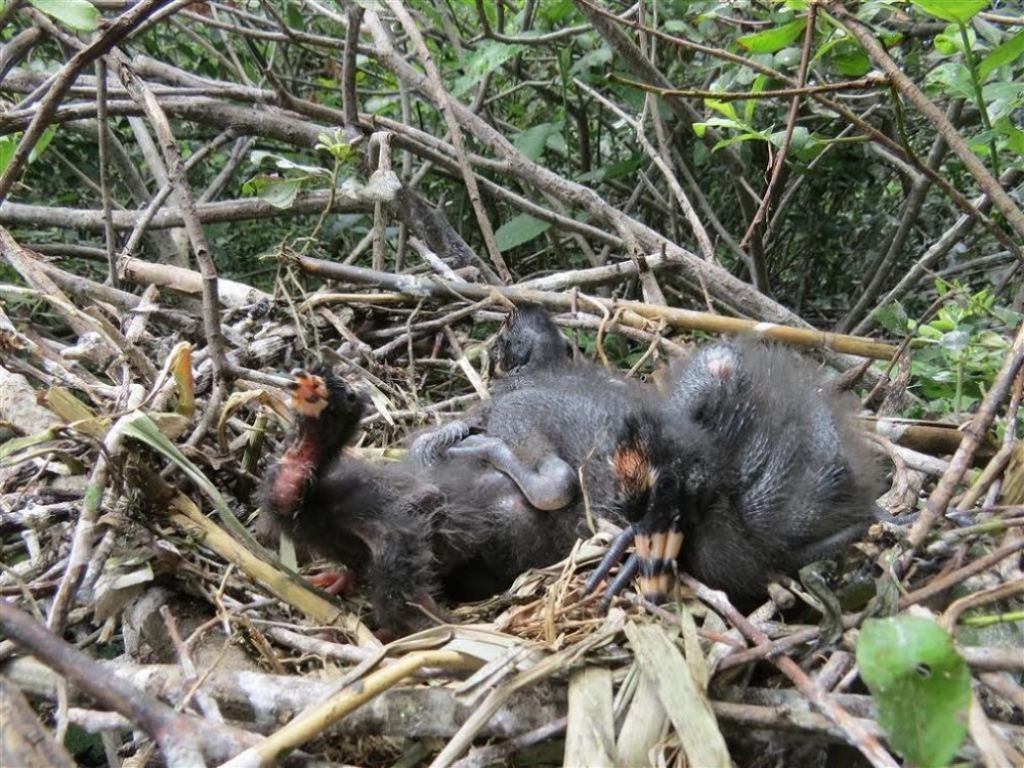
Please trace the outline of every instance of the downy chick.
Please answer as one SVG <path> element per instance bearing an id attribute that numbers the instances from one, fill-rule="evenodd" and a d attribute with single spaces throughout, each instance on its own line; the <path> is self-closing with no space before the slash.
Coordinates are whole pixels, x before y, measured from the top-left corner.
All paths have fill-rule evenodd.
<path id="1" fill-rule="evenodd" d="M 321 377 L 297 372 L 292 396 L 296 419 L 288 448 L 269 473 L 264 488 L 264 513 L 258 525 L 263 533 L 285 532 L 300 546 L 352 569 L 368 583 L 375 619 L 388 633 L 401 634 L 429 625 L 431 617 L 444 616 L 434 600 L 442 596 L 460 600 L 485 598 L 507 588 L 517 575 L 530 568 L 547 566 L 565 556 L 585 527 L 582 516 L 553 517 L 530 506 L 510 478 L 473 460 L 447 459 L 440 466 L 424 468 L 408 462 L 388 464 L 363 461 L 346 453 L 343 448 L 355 436 L 365 404 L 340 378 L 331 374 Z"/>
<path id="2" fill-rule="evenodd" d="M 614 374 L 590 362 L 570 360 L 565 339 L 544 308 L 528 303 L 511 312 L 492 345 L 492 367 L 495 374 L 492 399 L 480 405 L 464 420 L 447 424 L 413 449 L 414 460 L 424 463 L 436 462 L 441 455 L 451 458 L 477 459 L 513 479 L 531 506 L 545 510 L 562 510 L 580 497 L 579 472 L 586 464 L 592 468 L 586 474 L 595 486 L 587 495 L 599 501 L 609 498 L 608 474 L 594 458 L 608 455 L 618 424 L 647 395 L 637 382 Z"/>
<path id="3" fill-rule="evenodd" d="M 726 592 L 745 607 L 761 599 L 772 576 L 792 574 L 807 563 L 838 553 L 862 535 L 875 518 L 876 467 L 863 440 L 856 432 L 840 399 L 821 384 L 808 363 L 784 348 L 750 341 L 709 346 L 675 370 L 661 407 L 643 409 L 626 420 L 614 456 L 619 502 L 630 526 L 587 585 L 592 590 L 635 536 L 636 554 L 624 569 L 639 568 L 641 593 L 654 601 L 664 598 L 677 566 L 710 586 Z M 628 576 L 616 580 L 615 590 L 623 588 Z"/>
<path id="4" fill-rule="evenodd" d="M 498 388 L 503 388 L 527 381 L 532 374 L 542 371 L 554 371 L 572 365 L 571 353 L 567 341 L 545 308 L 537 304 L 525 303 L 516 307 L 509 315 L 497 333 L 489 351 L 491 381 Z"/>
<path id="5" fill-rule="evenodd" d="M 258 525 L 258 534 L 287 533 L 299 547 L 347 566 L 367 580 L 376 617 L 383 626 L 395 630 L 407 629 L 416 617 L 408 607 L 411 602 L 429 611 L 436 610 L 431 593 L 436 589 L 430 540 L 431 516 L 439 501 L 438 492 L 415 473 L 400 465 L 371 465 L 345 453 L 344 448 L 356 435 L 366 404 L 341 378 L 331 374 L 320 377 L 296 370 L 291 395 L 295 419 L 288 448 L 270 470 L 264 486 L 263 514 Z"/>

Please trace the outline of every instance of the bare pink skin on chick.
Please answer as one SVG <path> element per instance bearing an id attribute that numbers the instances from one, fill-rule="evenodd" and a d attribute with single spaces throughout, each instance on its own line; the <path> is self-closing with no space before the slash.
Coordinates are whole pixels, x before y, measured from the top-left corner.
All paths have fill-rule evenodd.
<path id="1" fill-rule="evenodd" d="M 316 437 L 316 422 L 328 403 L 328 393 L 326 385 L 322 377 L 309 374 L 303 371 L 294 371 L 294 381 L 289 385 L 292 391 L 291 404 L 299 421 L 299 439 L 287 449 L 280 461 L 277 474 L 270 490 L 270 496 L 273 507 L 278 514 L 294 514 L 308 484 L 311 475 L 321 459 L 320 441 Z"/>

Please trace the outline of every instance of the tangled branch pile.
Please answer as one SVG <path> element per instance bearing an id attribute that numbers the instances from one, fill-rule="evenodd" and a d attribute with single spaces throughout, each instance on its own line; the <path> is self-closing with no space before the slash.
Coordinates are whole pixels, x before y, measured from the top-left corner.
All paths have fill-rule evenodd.
<path id="1" fill-rule="evenodd" d="M 487 765 L 520 758 L 569 765 L 808 764 L 853 749 L 873 766 L 956 758 L 987 765 L 1024 764 L 1024 657 L 1020 616 L 1024 457 L 1018 440 L 1024 342 L 1017 314 L 1024 217 L 1012 193 L 1022 178 L 1008 102 L 981 87 L 1021 76 L 1010 33 L 1020 20 L 993 12 L 945 21 L 986 37 L 991 65 L 963 64 L 987 102 L 937 102 L 841 3 L 823 0 L 778 23 L 747 3 L 667 26 L 644 10 L 615 14 L 589 2 L 528 4 L 513 21 L 508 3 L 364 5 L 141 2 L 115 9 L 88 39 L 70 32 L 33 2 L 6 3 L 1 22 L 0 343 L 0 534 L 3 546 L 0 663 L 4 764 L 72 765 L 63 745 L 93 733 L 95 754 L 75 746 L 75 760 L 115 765 L 241 763 Z M 893 516 L 919 511 L 912 525 L 879 523 L 832 574 L 813 569 L 781 584 L 767 605 L 745 617 L 723 596 L 687 578 L 669 609 L 623 597 L 606 616 L 580 594 L 609 534 L 580 543 L 563 563 L 523 575 L 505 595 L 451 609 L 458 622 L 384 645 L 362 621 L 362 598 L 328 599 L 250 538 L 259 485 L 288 421 L 284 371 L 328 366 L 361 383 L 374 405 L 359 454 L 386 461 L 411 431 L 461 413 L 487 394 L 485 342 L 512 301 L 546 305 L 588 357 L 644 377 L 687 350 L 695 335 L 751 332 L 815 351 L 877 416 L 863 422 L 891 467 L 891 488 L 879 502 Z M 922 328 L 947 305 L 936 348 L 957 350 L 954 416 L 934 423 L 889 418 L 905 410 L 934 414 L 939 398 L 918 383 L 931 359 Z M 871 21 L 903 36 L 908 50 L 938 34 L 934 23 L 895 12 Z M 866 107 L 811 84 L 812 63 L 822 81 L 871 101 Z M 717 42 L 751 25 L 741 57 Z M 700 90 L 676 91 L 686 71 L 705 80 Z M 885 75 L 846 72 L 860 56 Z M 881 325 L 903 344 L 866 337 Z M 939 297 L 924 283 L 942 266 Z M 987 131 L 968 146 L 972 118 Z"/>

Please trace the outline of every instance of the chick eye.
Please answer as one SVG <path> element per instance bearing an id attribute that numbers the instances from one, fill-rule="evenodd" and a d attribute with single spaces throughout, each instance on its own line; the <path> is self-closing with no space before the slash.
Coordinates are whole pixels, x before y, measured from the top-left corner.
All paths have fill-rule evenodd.
<path id="1" fill-rule="evenodd" d="M 677 493 L 679 486 L 677 479 L 670 475 L 664 475 L 658 478 L 654 491 L 654 496 L 659 499 L 671 496 Z"/>

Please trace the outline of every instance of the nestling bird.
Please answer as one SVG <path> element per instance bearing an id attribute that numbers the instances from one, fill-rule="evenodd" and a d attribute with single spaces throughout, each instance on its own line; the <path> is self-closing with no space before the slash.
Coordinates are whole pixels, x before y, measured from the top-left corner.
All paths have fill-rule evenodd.
<path id="1" fill-rule="evenodd" d="M 608 593 L 622 589 L 639 569 L 641 592 L 657 600 L 666 595 L 678 566 L 747 605 L 763 596 L 768 580 L 840 551 L 863 533 L 874 519 L 875 467 L 864 442 L 849 423 L 848 408 L 819 382 L 810 365 L 792 351 L 752 341 L 711 345 L 672 371 L 664 398 L 592 364 L 569 361 L 562 336 L 544 309 L 530 304 L 512 313 L 495 340 L 492 355 L 498 373 L 493 401 L 478 408 L 477 435 L 454 423 L 446 456 L 475 457 L 512 478 L 533 506 L 578 516 L 578 473 L 588 484 L 588 496 L 597 515 L 630 525 L 587 586 L 592 590 L 635 538 L 636 553 Z"/>
<path id="2" fill-rule="evenodd" d="M 381 623 L 389 628 L 401 626 L 411 601 L 430 611 L 436 608 L 431 593 L 433 578 L 417 579 L 418 574 L 430 571 L 432 553 L 422 542 L 429 537 L 429 511 L 437 502 L 419 477 L 399 466 L 372 466 L 344 453 L 344 448 L 356 435 L 366 404 L 340 377 L 330 374 L 320 377 L 296 370 L 291 389 L 295 421 L 286 451 L 270 469 L 264 488 L 263 512 L 256 533 L 264 538 L 285 531 L 298 546 L 350 567 L 370 583 L 372 600 Z"/>
<path id="3" fill-rule="evenodd" d="M 438 457 L 476 459 L 512 478 L 532 507 L 551 511 L 564 509 L 580 498 L 580 469 L 587 465 L 584 480 L 595 487 L 587 488 L 588 496 L 598 503 L 610 498 L 609 474 L 596 457 L 606 457 L 623 418 L 648 396 L 638 383 L 586 361 L 570 360 L 565 340 L 543 307 L 526 303 L 511 313 L 494 340 L 491 354 L 494 382 L 492 398 L 471 411 L 465 419 L 453 422 L 421 438 L 420 445 L 412 448 L 417 460 L 436 461 Z"/>
<path id="4" fill-rule="evenodd" d="M 329 465 L 356 433 L 364 407 L 354 392 L 347 387 L 341 379 L 333 375 L 325 377 L 314 376 L 297 369 L 289 386 L 292 392 L 292 406 L 295 416 L 288 446 L 282 456 L 273 466 L 265 486 L 264 508 L 271 510 L 277 517 L 294 517 L 306 494 L 322 472 Z"/>
<path id="5" fill-rule="evenodd" d="M 545 308 L 537 304 L 525 303 L 517 306 L 510 314 L 499 330 L 491 344 L 489 354 L 491 380 L 506 380 L 504 386 L 528 381 L 531 374 L 543 371 L 552 371 L 572 365 L 570 349 L 565 338 Z"/>
<path id="6" fill-rule="evenodd" d="M 651 600 L 663 600 L 677 566 L 710 586 L 726 591 L 738 604 L 748 606 L 764 597 L 766 584 L 774 576 L 794 573 L 803 565 L 837 553 L 860 536 L 875 519 L 876 471 L 866 445 L 848 422 L 848 413 L 837 397 L 818 382 L 810 366 L 793 352 L 754 341 L 708 346 L 673 372 L 669 389 L 659 407 L 642 409 L 625 420 L 613 458 L 620 507 L 630 525 L 586 586 L 591 591 L 622 554 L 631 538 L 635 540 L 635 557 L 623 568 L 640 572 L 640 591 Z M 617 579 L 612 594 L 624 586 L 629 576 Z"/>
<path id="7" fill-rule="evenodd" d="M 387 464 L 366 462 L 342 450 L 355 434 L 365 405 L 340 378 L 329 373 L 322 378 L 297 371 L 293 394 L 296 422 L 290 446 L 269 474 L 264 487 L 264 514 L 259 524 L 263 532 L 283 531 L 289 534 L 298 545 L 351 568 L 368 583 L 375 619 L 387 632 L 401 634 L 430 624 L 429 616 L 444 616 L 435 599 L 441 596 L 459 600 L 481 599 L 507 588 L 517 575 L 531 568 L 547 566 L 565 556 L 586 528 L 582 514 L 552 516 L 531 506 L 508 476 L 474 459 L 444 458 L 437 464 L 424 466 L 411 462 Z"/>
<path id="8" fill-rule="evenodd" d="M 588 530 L 578 482 L 581 467 L 590 502 L 596 513 L 612 516 L 613 480 L 607 454 L 624 414 L 636 407 L 639 386 L 588 363 L 574 363 L 568 358 L 565 339 L 542 308 L 524 307 L 512 314 L 495 341 L 501 372 L 493 398 L 461 421 L 421 434 L 413 442 L 406 461 L 395 464 L 368 463 L 346 454 L 342 449 L 355 435 L 364 405 L 338 376 L 297 373 L 292 400 L 297 414 L 293 440 L 265 484 L 266 511 L 260 527 L 287 531 L 299 545 L 352 568 L 368 582 L 375 616 L 382 626 L 397 633 L 425 625 L 425 613 L 440 614 L 434 598 L 480 599 L 505 589 L 524 571 L 558 562 Z"/>
<path id="9" fill-rule="evenodd" d="M 866 449 L 847 422 L 844 407 L 818 383 L 809 365 L 787 350 L 749 342 L 712 345 L 672 372 L 670 391 L 662 396 L 591 364 L 568 361 L 560 333 L 543 311 L 523 308 L 511 316 L 498 338 L 501 371 L 492 400 L 467 414 L 467 419 L 418 436 L 405 463 L 372 465 L 342 451 L 356 432 L 364 404 L 338 377 L 298 375 L 293 398 L 297 414 L 294 440 L 265 484 L 267 520 L 309 548 L 359 571 L 369 583 L 375 616 L 387 630 L 404 632 L 427 624 L 426 614 L 440 614 L 434 598 L 479 599 L 504 589 L 523 571 L 557 562 L 587 530 L 584 497 L 595 515 L 628 526 L 587 586 L 592 590 L 633 541 L 637 550 L 629 562 L 641 571 L 641 591 L 653 600 L 664 597 L 678 566 L 744 605 L 761 597 L 770 578 L 841 550 L 873 521 L 874 470 Z M 605 594 L 612 595 L 632 578 L 628 565 Z"/>

